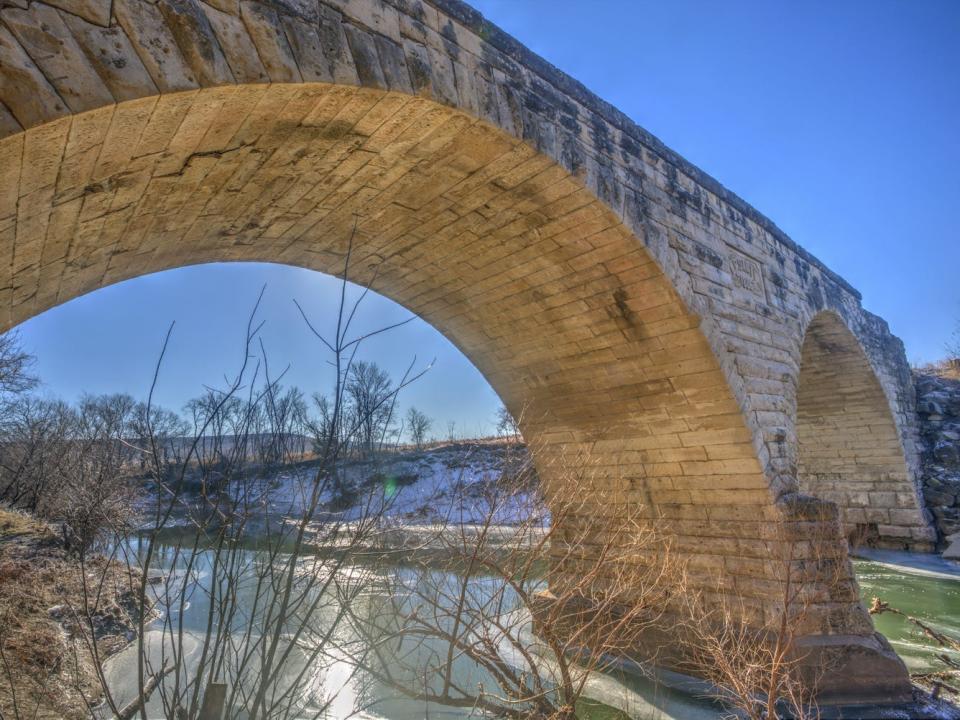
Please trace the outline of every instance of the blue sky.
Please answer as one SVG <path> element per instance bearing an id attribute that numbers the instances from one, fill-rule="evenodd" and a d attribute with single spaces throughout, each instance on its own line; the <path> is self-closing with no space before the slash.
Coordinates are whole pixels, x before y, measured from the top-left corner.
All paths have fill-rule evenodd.
<path id="1" fill-rule="evenodd" d="M 862 292 L 866 308 L 886 318 L 905 342 L 910 360 L 923 361 L 939 357 L 960 313 L 960 2 L 954 0 L 809 2 L 763 0 L 639 2 L 634 0 L 476 0 L 472 5 L 546 59 L 572 75 L 755 206 Z M 145 393 L 166 325 L 178 321 L 159 391 L 160 400 L 173 408 L 235 367 L 246 313 L 265 282 L 264 333 L 274 365 L 291 365 L 289 379 L 311 391 L 327 383 L 320 347 L 306 335 L 291 298 L 318 308 L 331 304 L 334 284 L 329 278 L 298 269 L 260 265 L 210 265 L 173 271 L 107 288 L 53 310 L 20 326 L 26 346 L 35 352 L 47 392 L 73 398 L 83 391 Z M 368 356 L 402 373 L 415 348 L 421 361 L 437 360 L 432 370 L 404 399 L 434 415 L 441 433 L 451 419 L 468 435 L 486 430 L 499 401 L 468 361 L 436 332 L 418 321 L 368 348 Z M 383 298 L 367 302 L 363 321 L 370 327 L 405 316 L 405 311 Z"/>

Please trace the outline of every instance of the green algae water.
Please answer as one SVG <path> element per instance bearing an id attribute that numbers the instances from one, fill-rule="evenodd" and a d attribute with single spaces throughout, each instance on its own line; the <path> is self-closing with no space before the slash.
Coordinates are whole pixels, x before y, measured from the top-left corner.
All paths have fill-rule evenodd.
<path id="1" fill-rule="evenodd" d="M 944 571 L 930 571 L 923 568 L 908 568 L 864 560 L 856 560 L 854 564 L 864 603 L 869 606 L 873 597 L 878 597 L 900 611 L 923 622 L 935 630 L 960 639 L 960 567 L 944 565 Z M 944 669 L 944 665 L 936 656 L 945 653 L 960 661 L 960 654 L 945 650 L 905 618 L 893 613 L 884 613 L 873 617 L 876 629 L 885 635 L 912 673 L 936 671 Z"/>

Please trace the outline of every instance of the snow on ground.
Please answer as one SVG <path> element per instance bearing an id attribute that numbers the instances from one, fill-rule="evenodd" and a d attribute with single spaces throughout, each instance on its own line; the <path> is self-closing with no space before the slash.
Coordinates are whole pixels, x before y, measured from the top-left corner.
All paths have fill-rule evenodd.
<path id="1" fill-rule="evenodd" d="M 479 523 L 492 514 L 495 524 L 514 524 L 526 518 L 536 506 L 532 475 L 523 473 L 528 458 L 524 446 L 513 443 L 484 443 L 462 442 L 421 450 L 387 453 L 373 460 L 343 462 L 337 467 L 336 481 L 328 481 L 319 500 L 317 518 L 327 514 L 350 522 L 371 513 L 382 513 L 384 518 L 401 524 L 422 525 L 449 523 L 465 524 Z M 316 464 L 307 464 L 266 476 L 234 481 L 228 491 L 235 502 L 244 499 L 267 508 L 270 514 L 299 518 L 309 506 L 317 471 Z"/>

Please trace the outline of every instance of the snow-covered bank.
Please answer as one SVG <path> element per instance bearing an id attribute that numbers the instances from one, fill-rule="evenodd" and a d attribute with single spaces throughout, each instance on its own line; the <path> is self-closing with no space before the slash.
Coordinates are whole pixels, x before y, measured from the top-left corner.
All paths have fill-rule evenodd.
<path id="1" fill-rule="evenodd" d="M 529 470 L 525 447 L 513 442 L 485 443 L 463 442 L 420 450 L 384 454 L 373 459 L 344 461 L 338 465 L 333 477 L 327 482 L 318 509 L 322 516 L 336 516 L 338 520 L 352 521 L 375 514 L 390 523 L 425 527 L 448 524 L 467 525 L 483 522 L 492 514 L 494 524 L 511 525 L 524 519 L 535 501 L 535 478 Z M 230 484 L 228 491 L 234 501 L 254 501 L 272 514 L 298 519 L 308 507 L 317 472 L 316 464 L 307 464 L 252 479 L 239 479 Z"/>
<path id="2" fill-rule="evenodd" d="M 866 560 L 886 566 L 903 573 L 919 575 L 947 580 L 960 581 L 960 564 L 945 559 L 938 555 L 933 554 L 870 548 L 854 548 L 850 553 L 856 558 Z"/>

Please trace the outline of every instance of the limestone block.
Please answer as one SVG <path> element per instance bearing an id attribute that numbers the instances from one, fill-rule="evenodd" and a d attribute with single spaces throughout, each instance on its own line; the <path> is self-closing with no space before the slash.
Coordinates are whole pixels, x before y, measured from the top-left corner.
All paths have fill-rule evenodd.
<path id="1" fill-rule="evenodd" d="M 912 538 L 911 529 L 898 526 L 884 525 L 880 525 L 878 527 L 878 531 L 882 537 L 883 536 L 897 538 Z"/>
<path id="2" fill-rule="evenodd" d="M 206 86 L 215 86 L 234 82 L 234 77 L 221 49 L 209 20 L 197 0 L 157 0 L 157 5 L 184 59 L 201 85 Z"/>
<path id="3" fill-rule="evenodd" d="M 9 228 L 10 232 L 15 232 L 15 223 L 19 193 L 19 183 L 25 135 L 21 134 L 2 141 L 0 141 L 0 227 Z"/>
<path id="4" fill-rule="evenodd" d="M 427 46 L 427 56 L 428 56 L 433 97 L 440 102 L 450 105 L 457 105 L 459 99 L 453 62 L 449 57 Z"/>
<path id="5" fill-rule="evenodd" d="M 409 94 L 413 92 L 405 56 L 401 44 L 378 35 L 374 38 L 384 78 L 390 90 Z"/>
<path id="6" fill-rule="evenodd" d="M 385 3 L 362 0 L 323 0 L 324 4 L 331 6 L 341 11 L 345 16 L 377 33 L 387 37 L 397 43 L 401 43 L 399 13 L 395 8 Z"/>
<path id="7" fill-rule="evenodd" d="M 406 54 L 407 64 L 410 75 L 412 89 L 414 93 L 433 98 L 435 94 L 430 64 L 430 59 L 425 46 L 417 42 L 404 38 L 403 47 Z"/>
<path id="8" fill-rule="evenodd" d="M 311 81 L 332 82 L 340 84 L 356 85 L 360 83 L 344 30 L 340 14 L 321 4 L 318 8 L 319 23 L 313 24 L 292 16 L 284 16 L 282 20 L 288 40 L 297 59 L 297 63 L 304 80 Z"/>
<path id="9" fill-rule="evenodd" d="M 917 510 L 890 509 L 889 514 L 891 523 L 905 526 L 918 525 L 923 525 L 924 523 Z"/>
<path id="10" fill-rule="evenodd" d="M 375 41 L 372 35 L 353 25 L 347 23 L 344 28 L 360 83 L 362 86 L 389 89 L 381 67 Z"/>
<path id="11" fill-rule="evenodd" d="M 110 26 L 111 6 L 111 0 L 44 0 L 49 4 L 75 16 L 102 27 Z"/>
<path id="12" fill-rule="evenodd" d="M 220 11 L 234 15 L 240 15 L 240 0 L 203 0 L 204 3 Z"/>
<path id="13" fill-rule="evenodd" d="M 118 26 L 105 27 L 88 22 L 76 15 L 61 13 L 63 20 L 84 52 L 86 56 L 118 102 L 135 99 L 150 94 L 157 94 L 157 88 L 122 28 Z"/>
<path id="14" fill-rule="evenodd" d="M 255 0 L 241 0 L 241 14 L 262 61 L 266 67 L 271 82 L 302 82 L 302 77 L 277 13 L 264 4 Z"/>
<path id="15" fill-rule="evenodd" d="M 217 10 L 208 6 L 204 10 L 221 48 L 237 82 L 246 83 L 265 83 L 270 79 L 261 61 L 260 57 L 243 21 L 239 16 Z"/>
<path id="16" fill-rule="evenodd" d="M 918 526 L 916 525 L 910 528 L 911 536 L 914 540 L 933 544 L 937 542 L 937 533 L 935 528 L 928 526 Z"/>
<path id="17" fill-rule="evenodd" d="M 6 27 L 0 26 L 0 99 L 19 124 L 25 128 L 30 128 L 63 116 L 69 113 L 69 109 L 39 69 Z"/>
<path id="18" fill-rule="evenodd" d="M 58 12 L 47 5 L 34 3 L 29 10 L 9 9 L 0 12 L 0 16 L 26 51 L 36 62 L 72 112 L 80 112 L 113 103 L 114 99 L 63 22 Z"/>
<path id="19" fill-rule="evenodd" d="M 954 560 L 960 560 L 960 535 L 954 535 L 947 539 L 949 543 L 942 555 L 945 559 Z"/>
<path id="20" fill-rule="evenodd" d="M 0 103 L 0 138 L 20 132 L 23 128 L 6 106 Z"/>
<path id="21" fill-rule="evenodd" d="M 287 16 L 295 16 L 310 24 L 315 25 L 320 21 L 320 4 L 318 0 L 270 0 L 272 5 L 276 7 L 280 14 Z"/>
<path id="22" fill-rule="evenodd" d="M 131 40 L 134 48 L 158 88 L 162 92 L 172 92 L 200 87 L 197 77 L 184 58 L 157 5 L 139 0 L 114 0 L 114 11 L 119 23 Z"/>

